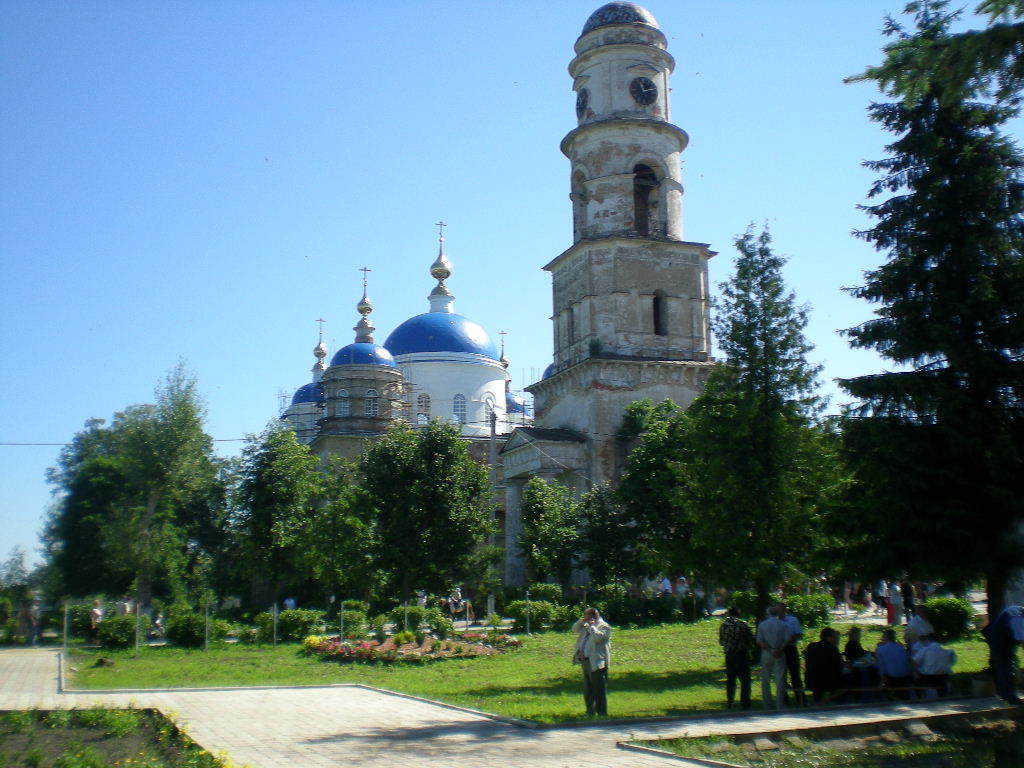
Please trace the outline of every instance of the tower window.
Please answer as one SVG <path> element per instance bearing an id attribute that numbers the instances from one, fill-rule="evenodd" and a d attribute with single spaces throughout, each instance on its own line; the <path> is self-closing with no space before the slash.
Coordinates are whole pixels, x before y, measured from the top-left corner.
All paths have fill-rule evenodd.
<path id="1" fill-rule="evenodd" d="M 456 394 L 453 399 L 453 415 L 456 422 L 460 424 L 466 424 L 466 399 L 464 395 L 460 394 Z"/>
<path id="2" fill-rule="evenodd" d="M 654 334 L 661 336 L 667 335 L 666 299 L 663 291 L 657 290 L 653 296 L 652 304 L 653 324 Z"/>
<path id="3" fill-rule="evenodd" d="M 417 414 L 416 419 L 416 424 L 419 426 L 426 426 L 429 422 L 429 415 L 421 412 Z"/>
<path id="4" fill-rule="evenodd" d="M 375 417 L 379 415 L 379 400 L 377 391 L 373 389 L 370 389 L 366 391 L 364 399 L 364 412 L 366 417 Z"/>
<path id="5" fill-rule="evenodd" d="M 638 235 L 647 236 L 651 234 L 651 221 L 656 203 L 655 193 L 658 186 L 658 180 L 653 170 L 647 165 L 638 164 L 634 168 L 634 229 Z"/>
<path id="6" fill-rule="evenodd" d="M 337 399 L 335 409 L 335 415 L 342 417 L 346 417 L 350 415 L 350 403 L 348 391 L 343 389 L 337 392 Z"/>
<path id="7" fill-rule="evenodd" d="M 417 396 L 417 409 L 418 415 L 421 415 L 425 416 L 427 421 L 429 421 L 431 406 L 431 400 L 429 395 L 424 393 Z"/>

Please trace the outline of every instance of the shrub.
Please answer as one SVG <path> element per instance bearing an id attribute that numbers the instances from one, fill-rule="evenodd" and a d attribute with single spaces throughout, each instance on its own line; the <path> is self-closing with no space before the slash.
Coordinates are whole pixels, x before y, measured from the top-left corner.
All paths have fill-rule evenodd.
<path id="1" fill-rule="evenodd" d="M 204 644 L 206 627 L 204 616 L 194 612 L 174 613 L 168 620 L 166 626 L 166 633 L 167 639 L 177 645 L 185 647 L 199 647 Z"/>
<path id="2" fill-rule="evenodd" d="M 72 637 L 87 637 L 90 633 L 90 616 L 92 608 L 91 600 L 88 604 L 77 604 L 69 606 L 69 631 Z M 102 606 L 104 613 L 104 617 L 110 618 L 116 616 L 116 605 L 112 603 L 103 603 Z"/>
<path id="3" fill-rule="evenodd" d="M 395 645 L 398 646 L 413 642 L 417 639 L 415 635 L 411 630 L 404 630 L 396 633 L 392 638 Z"/>
<path id="4" fill-rule="evenodd" d="M 281 612 L 278 617 L 278 632 L 279 638 L 285 640 L 300 641 L 306 636 L 312 634 L 321 628 L 324 622 L 324 611 L 309 609 L 289 609 Z"/>
<path id="5" fill-rule="evenodd" d="M 106 617 L 99 625 L 98 635 L 101 646 L 112 649 L 129 647 L 134 645 L 136 636 L 136 615 L 131 615 Z M 148 616 L 142 616 L 138 626 L 144 638 L 150 622 Z"/>
<path id="6" fill-rule="evenodd" d="M 792 595 L 785 599 L 788 612 L 796 617 L 805 628 L 823 626 L 829 623 L 834 602 L 831 594 L 812 594 L 810 595 Z"/>
<path id="7" fill-rule="evenodd" d="M 0 597 L 0 625 L 4 624 L 12 618 L 14 614 L 12 601 L 6 597 Z"/>
<path id="8" fill-rule="evenodd" d="M 744 619 L 760 619 L 756 616 L 757 610 L 757 597 L 755 593 L 751 591 L 734 591 L 730 598 L 728 607 L 735 607 Z"/>
<path id="9" fill-rule="evenodd" d="M 438 608 L 428 608 L 425 613 L 425 620 L 432 633 L 441 640 L 446 639 L 454 633 L 455 629 L 453 621 Z"/>
<path id="10" fill-rule="evenodd" d="M 272 613 L 268 612 L 264 612 L 254 616 L 254 622 L 256 626 L 258 642 L 272 642 L 274 639 L 274 617 Z"/>
<path id="11" fill-rule="evenodd" d="M 502 627 L 503 623 L 502 617 L 497 613 L 492 613 L 487 616 L 486 621 L 486 625 L 490 626 L 496 629 Z"/>
<path id="12" fill-rule="evenodd" d="M 319 635 L 311 635 L 304 638 L 302 642 L 303 646 L 303 652 L 307 655 L 311 655 L 318 652 L 321 646 L 327 639 L 327 637 Z"/>
<path id="13" fill-rule="evenodd" d="M 260 631 L 257 627 L 239 626 L 233 630 L 234 634 L 238 639 L 240 643 L 247 644 L 257 644 L 260 640 Z"/>
<path id="14" fill-rule="evenodd" d="M 546 601 L 558 605 L 562 603 L 563 599 L 563 594 L 561 586 L 557 584 L 545 583 L 534 583 L 529 586 L 530 600 Z"/>
<path id="15" fill-rule="evenodd" d="M 346 600 L 341 603 L 341 610 L 348 611 L 359 611 L 364 614 L 368 614 L 370 609 L 369 603 L 357 600 Z"/>
<path id="16" fill-rule="evenodd" d="M 18 623 L 16 619 L 10 619 L 0 626 L 0 643 L 9 644 L 15 643 L 17 639 L 18 629 Z"/>
<path id="17" fill-rule="evenodd" d="M 367 617 L 364 611 L 356 610 L 343 610 L 341 616 L 344 623 L 344 630 L 345 638 L 352 639 L 361 639 L 365 637 L 367 633 Z"/>
<path id="18" fill-rule="evenodd" d="M 967 636 L 971 630 L 974 611 L 970 603 L 961 599 L 949 597 L 938 597 L 927 600 L 923 605 L 928 610 L 930 622 L 934 628 L 937 639 L 944 642 L 961 638 Z"/>
<path id="19" fill-rule="evenodd" d="M 368 630 L 370 635 L 378 642 L 383 642 L 386 638 L 385 626 L 387 622 L 387 616 L 383 614 L 373 617 L 368 620 Z"/>
<path id="20" fill-rule="evenodd" d="M 525 632 L 527 628 L 527 609 L 529 605 L 530 623 L 530 632 L 542 632 L 546 625 L 551 623 L 554 619 L 556 608 L 552 603 L 545 601 L 529 601 L 521 600 L 509 603 L 506 607 L 506 614 L 514 620 L 513 632 Z"/>
<path id="21" fill-rule="evenodd" d="M 388 615 L 390 620 L 396 628 L 401 627 L 402 629 L 415 630 L 423 623 L 426 611 L 424 607 L 417 605 L 412 605 L 408 606 L 408 623 L 405 622 L 406 612 L 406 608 L 400 605 L 390 611 Z"/>
<path id="22" fill-rule="evenodd" d="M 568 630 L 580 616 L 582 612 L 578 607 L 570 605 L 555 605 L 551 621 L 552 629 L 557 630 Z"/>

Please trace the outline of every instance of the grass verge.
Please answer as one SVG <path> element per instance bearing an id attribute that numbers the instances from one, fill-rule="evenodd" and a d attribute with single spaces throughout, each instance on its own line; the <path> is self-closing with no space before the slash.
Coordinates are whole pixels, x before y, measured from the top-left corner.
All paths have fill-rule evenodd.
<path id="1" fill-rule="evenodd" d="M 207 651 L 170 648 L 145 648 L 137 659 L 129 652 L 72 650 L 70 686 L 90 689 L 242 686 L 263 685 L 310 685 L 348 682 L 361 683 L 497 714 L 545 722 L 563 722 L 584 718 L 578 667 L 571 665 L 573 635 L 553 632 L 526 638 L 523 648 L 500 655 L 475 659 L 452 659 L 419 666 L 342 664 L 321 661 L 302 655 L 299 644 L 272 646 L 221 646 Z M 609 687 L 609 716 L 614 718 L 666 716 L 724 709 L 724 661 L 717 642 L 718 619 L 690 624 L 673 624 L 641 629 L 615 629 Z M 957 674 L 963 678 L 986 667 L 986 647 L 979 639 L 952 644 L 958 655 Z M 880 638 L 880 628 L 865 628 L 864 645 L 871 648 Z M 113 666 L 94 666 L 99 655 L 114 661 Z M 755 676 L 754 704 L 760 706 L 759 689 Z"/>

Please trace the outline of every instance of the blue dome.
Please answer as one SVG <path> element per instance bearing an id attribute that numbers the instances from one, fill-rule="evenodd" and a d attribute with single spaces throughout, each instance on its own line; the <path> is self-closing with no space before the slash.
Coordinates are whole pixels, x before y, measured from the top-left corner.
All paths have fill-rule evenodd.
<path id="1" fill-rule="evenodd" d="M 646 9 L 632 2 L 610 2 L 593 12 L 584 25 L 582 34 L 586 34 L 600 27 L 617 24 L 641 24 L 657 29 L 658 25 L 652 14 Z"/>
<path id="2" fill-rule="evenodd" d="M 542 376 L 542 380 L 546 379 L 553 375 L 555 367 L 555 363 L 553 362 L 548 366 L 544 369 Z"/>
<path id="3" fill-rule="evenodd" d="M 367 342 L 356 342 L 343 347 L 336 352 L 331 361 L 331 366 L 342 365 L 381 365 L 395 368 L 395 363 L 390 352 L 382 346 Z"/>
<path id="4" fill-rule="evenodd" d="M 494 360 L 498 358 L 497 349 L 484 329 L 476 323 L 463 316 L 451 313 L 431 312 L 413 317 L 399 325 L 385 341 L 384 346 L 394 355 L 429 352 L 448 352 L 474 354 Z"/>
<path id="5" fill-rule="evenodd" d="M 313 382 L 300 387 L 295 393 L 292 399 L 292 405 L 304 403 L 316 403 L 324 400 L 324 394 L 320 383 Z"/>
<path id="6" fill-rule="evenodd" d="M 528 414 L 528 408 L 525 400 L 522 396 L 513 394 L 512 392 L 506 392 L 506 412 L 509 414 Z"/>

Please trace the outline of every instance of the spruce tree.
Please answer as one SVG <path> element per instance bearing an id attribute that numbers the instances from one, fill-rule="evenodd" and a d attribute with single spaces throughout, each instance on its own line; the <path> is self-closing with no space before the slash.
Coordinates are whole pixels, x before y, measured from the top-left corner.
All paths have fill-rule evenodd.
<path id="1" fill-rule="evenodd" d="M 891 565 L 910 568 L 916 576 L 960 579 L 986 574 L 991 611 L 1000 609 L 1006 576 L 1021 559 L 1017 532 L 1024 512 L 1024 292 L 1022 156 L 999 129 L 1015 114 L 1011 107 L 989 104 L 964 91 L 951 94 L 938 74 L 910 101 L 898 82 L 871 75 L 895 102 L 871 105 L 869 116 L 898 138 L 887 146 L 888 157 L 866 165 L 881 174 L 868 196 L 879 201 L 863 208 L 878 221 L 859 235 L 886 254 L 886 263 L 866 274 L 864 284 L 849 292 L 878 306 L 872 319 L 846 332 L 853 347 L 874 349 L 893 364 L 893 369 L 840 382 L 861 403 L 844 426 L 847 453 L 856 472 L 855 497 L 860 530 L 873 532 L 867 551 Z M 948 40 L 954 15 L 946 12 L 944 2 L 922 2 L 909 8 L 916 12 L 916 30 L 910 36 L 893 21 L 886 33 L 938 49 Z"/>

